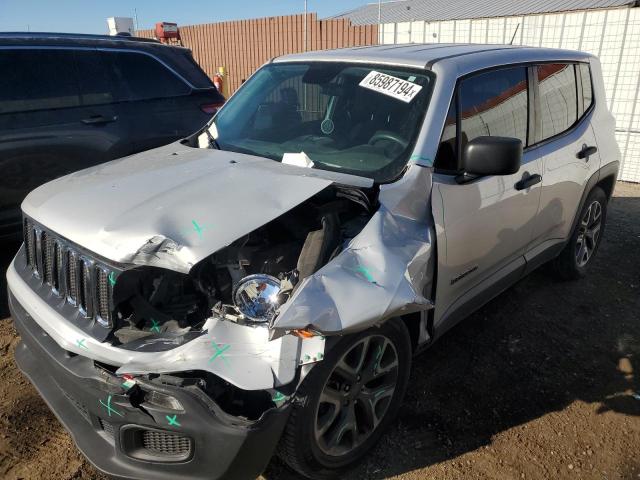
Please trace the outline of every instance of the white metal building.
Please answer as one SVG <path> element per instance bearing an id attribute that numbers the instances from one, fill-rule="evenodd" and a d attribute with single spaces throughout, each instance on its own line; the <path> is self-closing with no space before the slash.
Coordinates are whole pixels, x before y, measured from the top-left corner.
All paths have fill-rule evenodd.
<path id="1" fill-rule="evenodd" d="M 608 105 L 616 118 L 616 135 L 622 154 L 620 180 L 640 182 L 640 7 L 640 1 L 620 0 L 401 0 L 389 2 L 383 2 L 380 11 L 376 2 L 337 16 L 350 19 L 355 24 L 377 24 L 380 15 L 381 23 L 380 42 L 385 44 L 404 43 L 511 43 L 521 45 L 551 47 L 581 50 L 597 55 L 601 59 Z"/>

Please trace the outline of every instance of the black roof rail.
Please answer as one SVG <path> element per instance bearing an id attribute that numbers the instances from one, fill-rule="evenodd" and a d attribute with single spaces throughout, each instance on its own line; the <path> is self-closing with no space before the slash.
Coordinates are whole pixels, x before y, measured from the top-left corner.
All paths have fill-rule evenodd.
<path id="1" fill-rule="evenodd" d="M 0 39 L 5 38 L 22 38 L 45 39 L 54 39 L 52 38 L 85 40 L 130 41 L 156 43 L 162 43 L 155 39 L 141 37 L 122 35 L 113 36 L 107 35 L 73 33 L 43 32 L 0 32 Z"/>

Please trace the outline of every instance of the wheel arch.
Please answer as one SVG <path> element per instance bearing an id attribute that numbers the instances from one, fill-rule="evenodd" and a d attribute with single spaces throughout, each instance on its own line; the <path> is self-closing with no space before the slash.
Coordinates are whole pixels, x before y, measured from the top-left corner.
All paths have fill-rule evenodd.
<path id="1" fill-rule="evenodd" d="M 610 199 L 614 189 L 618 174 L 620 162 L 614 161 L 604 165 L 589 178 L 584 189 L 577 209 L 574 218 L 570 234 L 567 239 L 567 242 L 573 236 L 579 220 L 580 214 L 583 208 L 587 198 L 591 192 L 595 187 L 599 187 L 603 189 L 608 200 Z"/>

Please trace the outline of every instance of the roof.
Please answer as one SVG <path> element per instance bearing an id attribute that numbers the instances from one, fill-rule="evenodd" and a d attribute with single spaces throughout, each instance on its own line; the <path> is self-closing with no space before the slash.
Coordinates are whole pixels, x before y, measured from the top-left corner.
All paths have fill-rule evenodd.
<path id="1" fill-rule="evenodd" d="M 512 16 L 557 12 L 635 6 L 638 2 L 633 0 L 473 0 L 399 0 L 395 1 L 383 1 L 381 7 L 381 23 L 393 23 L 424 20 L 433 21 Z M 376 2 L 340 14 L 331 18 L 349 18 L 354 25 L 378 24 L 378 3 Z"/>
<path id="2" fill-rule="evenodd" d="M 120 41 L 154 43 L 161 43 L 154 39 L 124 35 L 111 36 L 105 35 L 70 33 L 41 32 L 0 32 L 0 39 L 41 40 L 67 40 L 80 42 L 85 41 Z"/>
<path id="3" fill-rule="evenodd" d="M 35 49 L 46 48 L 99 49 L 135 51 L 155 57 L 183 78 L 194 88 L 209 89 L 215 88 L 211 81 L 193 59 L 189 49 L 181 46 L 167 45 L 153 39 L 129 36 L 117 36 L 82 34 L 26 32 L 0 32 L 0 49 L 25 48 L 31 48 Z"/>
<path id="4" fill-rule="evenodd" d="M 591 56 L 583 52 L 557 49 L 508 45 L 464 44 L 419 44 L 411 43 L 347 48 L 317 51 L 286 55 L 273 59 L 275 63 L 284 62 L 307 61 L 329 61 L 395 65 L 418 68 L 428 68 L 436 62 L 445 61 L 452 63 L 468 60 L 472 54 L 475 60 L 486 56 L 488 64 L 549 60 L 583 60 Z"/>

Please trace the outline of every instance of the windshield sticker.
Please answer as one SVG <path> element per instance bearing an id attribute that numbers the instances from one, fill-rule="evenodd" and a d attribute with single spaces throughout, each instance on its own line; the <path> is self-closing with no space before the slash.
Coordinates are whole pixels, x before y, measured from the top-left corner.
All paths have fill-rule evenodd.
<path id="1" fill-rule="evenodd" d="M 423 86 L 399 78 L 375 71 L 371 71 L 360 83 L 359 85 L 365 88 L 393 97 L 406 103 L 410 103 L 421 90 Z"/>

